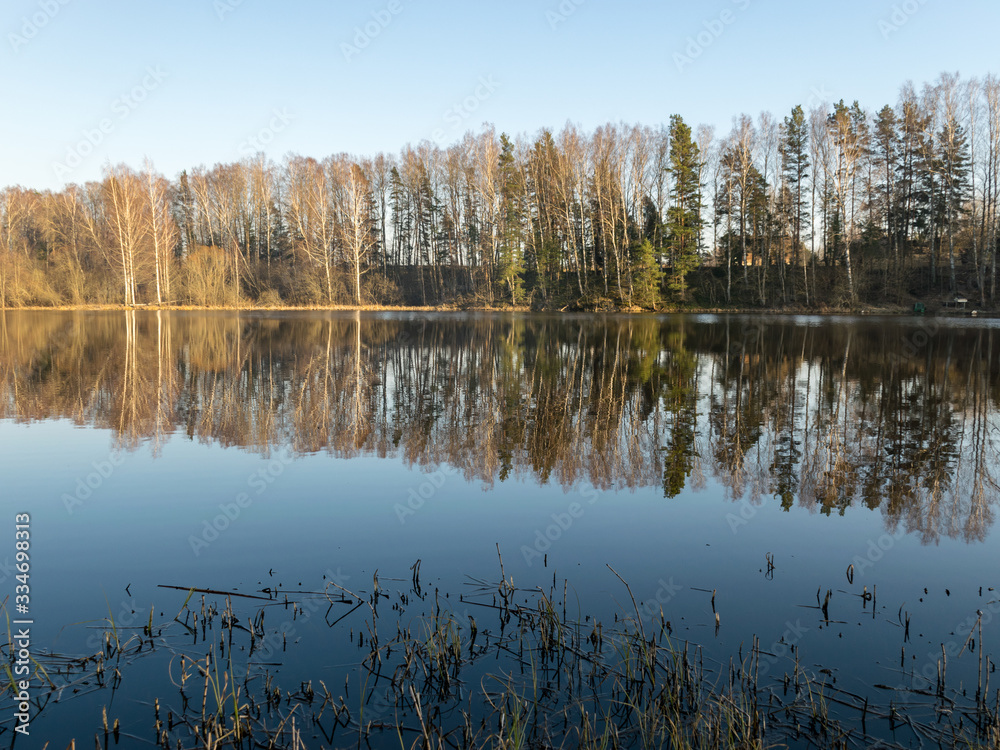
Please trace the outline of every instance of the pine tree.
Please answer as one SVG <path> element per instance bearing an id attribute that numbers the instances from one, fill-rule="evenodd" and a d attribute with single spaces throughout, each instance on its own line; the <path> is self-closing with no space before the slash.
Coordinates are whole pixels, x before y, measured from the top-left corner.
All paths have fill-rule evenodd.
<path id="1" fill-rule="evenodd" d="M 701 213 L 701 186 L 699 180 L 699 162 L 700 156 L 698 146 L 692 141 L 691 130 L 679 115 L 672 115 L 670 122 L 669 134 L 670 142 L 670 165 L 669 170 L 673 184 L 670 196 L 672 205 L 668 208 L 666 230 L 668 250 L 671 263 L 671 271 L 667 285 L 684 300 L 687 291 L 686 275 L 697 266 L 699 241 L 702 224 Z"/>
<path id="2" fill-rule="evenodd" d="M 873 144 L 873 157 L 877 166 L 877 178 L 883 182 L 877 191 L 881 205 L 882 228 L 889 245 L 894 270 L 898 278 L 899 266 L 898 197 L 895 177 L 898 166 L 900 147 L 897 131 L 899 124 L 893 107 L 887 105 L 879 111 L 875 121 Z"/>
<path id="3" fill-rule="evenodd" d="M 901 250 L 901 264 L 912 254 L 912 245 L 915 234 L 926 225 L 929 194 L 924 190 L 925 182 L 922 175 L 927 152 L 926 139 L 930 118 L 922 109 L 921 104 L 912 89 L 906 87 L 901 96 L 900 111 L 897 117 L 897 139 L 899 154 L 895 177 L 895 189 L 898 206 L 896 246 Z"/>
<path id="4" fill-rule="evenodd" d="M 501 152 L 499 156 L 500 203 L 500 238 L 497 277 L 505 287 L 511 299 L 511 303 L 516 305 L 524 300 L 523 279 L 523 255 L 521 251 L 522 210 L 518 180 L 518 170 L 513 151 L 513 145 L 506 134 L 500 134 Z"/>
<path id="5" fill-rule="evenodd" d="M 809 163 L 808 140 L 808 125 L 801 105 L 797 105 L 792 111 L 790 117 L 786 117 L 783 124 L 781 141 L 779 146 L 782 160 L 782 175 L 788 190 L 792 236 L 792 262 L 796 263 L 801 261 L 806 299 L 808 305 L 808 289 L 807 266 L 803 246 L 803 225 L 808 226 L 809 217 L 804 196 L 805 181 L 808 176 Z"/>
<path id="6" fill-rule="evenodd" d="M 949 263 L 951 291 L 957 291 L 954 235 L 956 226 L 963 211 L 969 187 L 970 164 L 968 138 L 963 127 L 953 122 L 946 122 L 942 127 L 938 140 L 939 144 L 944 210 L 944 218 L 947 228 L 949 247 Z"/>

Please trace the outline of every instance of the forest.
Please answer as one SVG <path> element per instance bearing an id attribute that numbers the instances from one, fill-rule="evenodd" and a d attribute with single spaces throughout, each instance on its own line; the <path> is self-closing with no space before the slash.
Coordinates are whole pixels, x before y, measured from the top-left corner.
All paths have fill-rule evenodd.
<path id="1" fill-rule="evenodd" d="M 902 85 L 896 103 L 872 112 L 846 102 L 794 108 L 783 116 L 740 114 L 725 135 L 706 125 L 693 128 L 678 114 L 661 127 L 610 123 L 585 133 L 576 125 L 512 137 L 488 125 L 446 148 L 425 141 L 392 154 L 357 157 L 341 153 L 320 159 L 290 154 L 279 163 L 259 154 L 239 161 L 191 168 L 170 180 L 147 161 L 139 167 L 106 164 L 101 180 L 47 192 L 14 185 L 0 191 L 0 308 L 105 305 L 132 307 L 428 306 L 565 310 L 753 309 L 909 309 L 918 302 L 932 309 L 964 300 L 985 311 L 997 307 L 997 209 L 1000 174 L 1000 78 L 965 79 L 947 72 L 931 83 Z"/>

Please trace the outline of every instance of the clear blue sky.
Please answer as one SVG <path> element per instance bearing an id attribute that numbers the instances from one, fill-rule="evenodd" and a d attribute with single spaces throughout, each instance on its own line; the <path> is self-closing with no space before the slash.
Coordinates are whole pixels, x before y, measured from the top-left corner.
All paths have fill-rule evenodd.
<path id="1" fill-rule="evenodd" d="M 811 98 L 858 100 L 869 109 L 896 102 L 899 86 L 908 79 L 919 85 L 947 70 L 969 76 L 1000 71 L 996 37 L 1000 24 L 1000 4 L 992 0 L 949 4 L 938 0 L 853 0 L 807 4 L 758 0 L 715 0 L 706 3 L 575 0 L 432 2 L 428 0 L 170 0 L 7 0 L 0 17 L 3 114 L 0 118 L 0 185 L 18 184 L 43 189 L 99 178 L 105 161 L 139 166 L 146 155 L 170 178 L 195 165 L 237 160 L 254 149 L 250 137 L 269 139 L 264 151 L 277 161 L 289 151 L 317 157 L 344 151 L 365 156 L 431 138 L 446 145 L 487 121 L 510 133 L 534 133 L 543 126 L 560 129 L 569 119 L 588 130 L 610 120 L 658 125 L 679 112 L 689 124 L 709 123 L 726 133 L 735 114 L 769 110 L 779 117 Z M 367 25 L 374 33 L 355 54 L 356 28 Z M 701 50 L 689 63 L 674 56 L 688 55 L 691 39 Z"/>

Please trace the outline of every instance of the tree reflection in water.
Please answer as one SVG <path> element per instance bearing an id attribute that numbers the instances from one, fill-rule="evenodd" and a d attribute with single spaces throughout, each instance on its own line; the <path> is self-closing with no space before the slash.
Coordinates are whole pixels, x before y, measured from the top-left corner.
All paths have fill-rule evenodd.
<path id="1" fill-rule="evenodd" d="M 261 452 L 288 445 L 296 452 L 329 452 L 337 456 L 395 456 L 414 466 L 448 463 L 487 485 L 516 476 L 568 486 L 584 479 L 605 490 L 660 486 L 666 499 L 700 488 L 711 475 L 737 500 L 775 496 L 785 506 L 838 514 L 860 504 L 882 511 L 888 531 L 904 529 L 931 543 L 942 536 L 981 541 L 991 525 L 997 497 L 998 329 L 985 324 L 941 326 L 931 335 L 916 335 L 907 320 L 802 321 L 790 318 L 700 317 L 309 313 L 255 315 L 202 312 L 6 312 L 0 313 L 0 418 L 23 421 L 61 418 L 112 431 L 123 448 L 151 444 L 154 453 L 172 434 Z"/>

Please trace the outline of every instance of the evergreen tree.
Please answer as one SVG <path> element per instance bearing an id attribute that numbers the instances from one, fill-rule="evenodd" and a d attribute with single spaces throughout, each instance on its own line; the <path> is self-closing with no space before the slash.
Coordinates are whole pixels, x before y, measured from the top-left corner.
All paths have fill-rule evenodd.
<path id="1" fill-rule="evenodd" d="M 410 226 L 409 213 L 409 204 L 399 171 L 395 165 L 390 170 L 390 203 L 391 209 L 393 246 L 391 254 L 391 262 L 398 268 L 404 264 L 403 248 L 409 244 L 409 230 Z"/>
<path id="2" fill-rule="evenodd" d="M 957 288 L 955 256 L 955 229 L 960 217 L 964 212 L 964 205 L 968 196 L 970 163 L 968 143 L 968 138 L 963 127 L 952 121 L 945 122 L 941 129 L 938 140 L 940 150 L 941 186 L 943 193 L 944 222 L 946 226 L 949 245 L 949 263 L 951 291 L 955 292 Z"/>
<path id="3" fill-rule="evenodd" d="M 631 264 L 633 276 L 633 304 L 646 309 L 656 309 L 662 301 L 660 292 L 663 275 L 654 247 L 648 238 L 634 245 L 632 251 Z"/>
<path id="4" fill-rule="evenodd" d="M 501 151 L 499 158 L 500 204 L 500 232 L 497 265 L 497 277 L 508 293 L 512 304 L 518 304 L 524 300 L 523 279 L 523 255 L 521 250 L 522 209 L 518 178 L 518 170 L 513 151 L 513 145 L 506 133 L 500 135 Z"/>
<path id="5" fill-rule="evenodd" d="M 782 175 L 788 191 L 789 216 L 791 223 L 792 249 L 792 263 L 801 263 L 805 275 L 807 267 L 803 250 L 803 225 L 809 225 L 809 214 L 804 196 L 805 182 L 808 176 L 809 163 L 808 126 L 802 106 L 797 105 L 783 122 L 782 135 L 779 147 L 782 160 Z M 808 280 L 804 277 L 804 285 L 808 301 Z"/>
<path id="6" fill-rule="evenodd" d="M 180 176 L 179 183 L 175 196 L 174 220 L 180 229 L 182 256 L 186 256 L 195 250 L 196 244 L 194 228 L 194 202 L 189 183 L 187 171 L 183 170 Z"/>
<path id="7" fill-rule="evenodd" d="M 898 208 L 896 245 L 901 251 L 901 263 L 911 252 L 914 235 L 926 225 L 929 194 L 924 191 L 924 181 L 921 175 L 927 151 L 926 139 L 930 118 L 923 110 L 913 91 L 905 88 L 900 103 L 900 111 L 897 118 L 897 140 L 899 152 L 896 169 L 895 180 Z"/>
<path id="8" fill-rule="evenodd" d="M 892 107 L 887 105 L 879 111 L 875 121 L 873 151 L 873 156 L 877 171 L 876 179 L 882 182 L 875 192 L 881 205 L 882 228 L 889 245 L 895 272 L 899 273 L 899 264 L 898 198 L 895 178 L 900 150 L 898 135 L 898 120 Z"/>
<path id="9" fill-rule="evenodd" d="M 683 299 L 687 291 L 686 275 L 698 265 L 699 238 L 702 226 L 701 211 L 701 185 L 699 181 L 699 149 L 691 137 L 691 130 L 679 115 L 672 115 L 670 122 L 669 134 L 670 142 L 670 163 L 669 172 L 672 178 L 671 205 L 668 209 L 666 233 L 671 267 L 668 286 Z"/>

